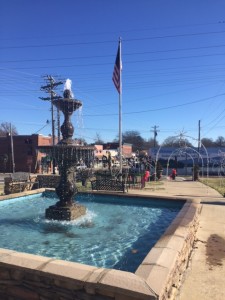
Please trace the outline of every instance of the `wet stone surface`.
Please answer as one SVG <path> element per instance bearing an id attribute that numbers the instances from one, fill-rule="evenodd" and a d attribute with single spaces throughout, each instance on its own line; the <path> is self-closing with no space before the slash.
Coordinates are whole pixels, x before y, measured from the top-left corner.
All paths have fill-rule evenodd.
<path id="1" fill-rule="evenodd" d="M 216 266 L 222 266 L 225 262 L 225 239 L 222 237 L 216 234 L 211 234 L 206 243 L 206 260 L 210 267 L 209 269 L 211 269 Z"/>
<path id="2" fill-rule="evenodd" d="M 86 207 L 85 207 L 82 205 L 75 204 L 75 205 L 68 207 L 57 207 L 56 205 L 50 206 L 50 207 L 46 209 L 46 218 L 50 220 L 57 220 L 62 221 L 60 220 L 65 220 L 69 221 L 74 220 L 84 215 L 85 215 L 86 211 Z"/>

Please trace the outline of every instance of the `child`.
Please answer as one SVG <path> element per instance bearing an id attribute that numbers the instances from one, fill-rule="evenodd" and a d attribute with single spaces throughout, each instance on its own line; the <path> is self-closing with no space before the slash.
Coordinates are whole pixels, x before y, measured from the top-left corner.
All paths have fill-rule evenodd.
<path id="1" fill-rule="evenodd" d="M 170 178 L 173 180 L 175 180 L 177 173 L 176 174 L 176 169 L 172 169 L 172 174 L 171 172 Z"/>

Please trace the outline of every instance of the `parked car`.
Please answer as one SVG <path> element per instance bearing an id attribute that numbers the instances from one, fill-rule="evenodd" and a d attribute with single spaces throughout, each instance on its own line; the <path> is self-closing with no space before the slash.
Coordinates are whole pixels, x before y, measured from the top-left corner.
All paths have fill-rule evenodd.
<path id="1" fill-rule="evenodd" d="M 76 170 L 82 170 L 87 168 L 88 167 L 84 164 L 82 164 L 78 163 L 76 166 Z"/>

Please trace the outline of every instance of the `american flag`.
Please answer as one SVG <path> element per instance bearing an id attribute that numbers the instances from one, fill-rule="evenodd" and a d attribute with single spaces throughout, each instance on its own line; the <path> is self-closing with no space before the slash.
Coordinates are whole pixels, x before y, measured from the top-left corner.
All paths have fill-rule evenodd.
<path id="1" fill-rule="evenodd" d="M 121 72 L 122 68 L 121 55 L 121 43 L 119 43 L 116 59 L 114 67 L 113 75 L 112 79 L 117 90 L 120 95 L 121 92 Z"/>

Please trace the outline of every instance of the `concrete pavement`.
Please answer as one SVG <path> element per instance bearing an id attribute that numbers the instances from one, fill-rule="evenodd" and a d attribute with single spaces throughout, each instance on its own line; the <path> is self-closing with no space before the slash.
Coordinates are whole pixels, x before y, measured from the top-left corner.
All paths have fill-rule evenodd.
<path id="1" fill-rule="evenodd" d="M 217 300 L 221 300 L 225 299 L 225 203 L 221 203 L 218 205 L 211 203 L 204 203 L 202 209 L 200 216 L 200 222 L 191 258 L 189 262 L 189 266 L 186 271 L 178 294 L 177 299 L 182 300 L 195 300 L 199 299 L 210 300 L 212 299 Z"/>
<path id="2" fill-rule="evenodd" d="M 140 191 L 142 191 L 148 194 L 155 195 L 168 196 L 190 198 L 194 198 L 198 197 L 202 199 L 208 200 L 217 201 L 218 199 L 225 200 L 217 191 L 207 186 L 200 182 L 196 181 L 186 180 L 180 180 L 178 176 L 178 180 L 167 180 L 160 182 L 163 184 L 159 185 L 151 186 L 152 185 L 147 185 L 145 189 Z"/>
<path id="3" fill-rule="evenodd" d="M 199 224 L 193 250 L 190 259 L 188 267 L 183 275 L 181 286 L 177 288 L 175 299 L 178 300 L 225 300 L 225 214 L 225 199 L 218 192 L 211 188 L 206 186 L 199 182 L 187 181 L 165 181 L 161 184 L 152 188 L 150 187 L 138 191 L 138 194 L 167 197 L 197 198 L 201 199 L 202 207 L 199 220 Z M 129 193 L 135 193 L 135 190 L 129 190 Z"/>

